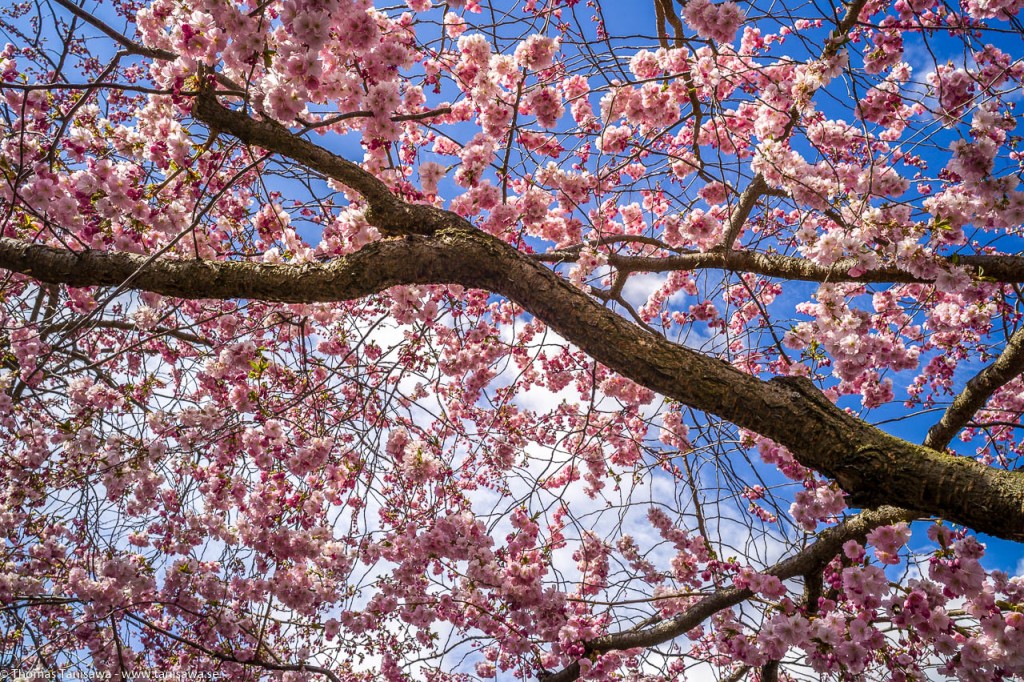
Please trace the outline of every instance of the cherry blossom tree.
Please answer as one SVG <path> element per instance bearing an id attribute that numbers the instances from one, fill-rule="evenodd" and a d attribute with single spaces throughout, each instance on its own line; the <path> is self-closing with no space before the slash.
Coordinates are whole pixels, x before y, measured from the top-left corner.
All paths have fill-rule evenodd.
<path id="1" fill-rule="evenodd" d="M 1024 158 L 1016 106 L 1024 77 L 1022 0 L 850 0 L 849 4 L 655 0 L 653 6 L 564 0 L 369 2 L 365 0 L 42 0 L 3 7 L 0 279 L 0 665 L 52 675 L 221 675 L 240 680 L 576 680 L 1010 679 L 1024 677 L 1024 578 L 997 570 L 985 542 L 1024 542 L 1024 295 Z"/>

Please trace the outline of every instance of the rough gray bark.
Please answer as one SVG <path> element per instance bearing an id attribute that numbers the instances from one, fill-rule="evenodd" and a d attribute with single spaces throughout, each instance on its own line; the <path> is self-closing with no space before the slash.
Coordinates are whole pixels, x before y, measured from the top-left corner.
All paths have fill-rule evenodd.
<path id="1" fill-rule="evenodd" d="M 1004 350 L 997 359 L 969 381 L 961 393 L 957 396 L 938 422 L 929 431 L 925 442 L 926 446 L 937 449 L 944 449 L 960 429 L 962 429 L 997 390 L 1024 372 L 1024 328 L 1020 328 L 1011 336 Z"/>

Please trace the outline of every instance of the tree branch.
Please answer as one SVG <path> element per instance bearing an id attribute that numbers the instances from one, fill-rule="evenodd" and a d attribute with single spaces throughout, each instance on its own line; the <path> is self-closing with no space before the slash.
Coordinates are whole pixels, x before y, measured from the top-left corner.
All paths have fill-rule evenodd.
<path id="1" fill-rule="evenodd" d="M 216 130 L 228 132 L 247 144 L 255 145 L 272 152 L 282 154 L 353 189 L 368 202 L 366 221 L 388 234 L 431 234 L 459 218 L 453 214 L 430 206 L 407 203 L 398 199 L 381 180 L 358 165 L 326 150 L 293 133 L 275 121 L 254 119 L 244 113 L 226 108 L 217 101 L 213 92 L 205 92 L 196 98 L 193 112 L 196 118 Z"/>
<path id="2" fill-rule="evenodd" d="M 763 573 L 785 580 L 822 569 L 841 550 L 844 543 L 852 539 L 862 541 L 873 528 L 915 518 L 916 514 L 905 509 L 886 506 L 863 512 L 821 533 L 815 542 L 791 557 L 776 564 Z M 752 590 L 732 587 L 721 590 L 700 600 L 683 612 L 650 628 L 637 631 L 624 631 L 599 637 L 584 644 L 588 654 L 655 646 L 676 638 L 693 629 L 716 613 L 736 605 L 752 597 Z M 543 682 L 570 682 L 579 678 L 580 666 L 574 663 L 556 673 L 542 677 Z"/>
<path id="3" fill-rule="evenodd" d="M 744 250 L 725 252 L 717 249 L 710 252 L 696 252 L 660 257 L 628 256 L 612 253 L 608 254 L 608 263 L 619 271 L 632 272 L 664 272 L 714 269 L 754 273 L 781 279 L 817 282 L 908 283 L 932 283 L 934 279 L 926 279 L 894 266 L 885 266 L 864 271 L 856 275 L 849 274 L 859 263 L 854 259 L 844 259 L 826 267 L 803 258 Z M 1024 283 L 1024 257 L 1017 255 L 957 255 L 943 258 L 951 267 L 957 266 L 967 268 L 974 278 L 1009 283 Z M 579 258 L 578 249 L 566 249 L 529 256 L 539 262 L 555 263 L 574 262 Z"/>
<path id="4" fill-rule="evenodd" d="M 737 208 L 730 217 L 728 228 L 719 248 L 727 255 L 731 250 L 757 200 L 769 190 L 763 174 L 758 173 L 741 194 Z M 856 24 L 860 13 L 868 0 L 852 0 L 846 7 L 846 12 L 842 20 L 838 22 L 823 50 L 819 59 L 826 60 L 833 58 L 846 40 L 848 34 Z M 789 111 L 789 118 L 779 139 L 787 141 L 800 118 L 800 109 L 794 105 Z"/>
<path id="5" fill-rule="evenodd" d="M 970 380 L 939 420 L 929 431 L 924 443 L 928 447 L 938 450 L 946 448 L 952 439 L 974 416 L 997 390 L 1024 372 L 1024 326 L 1013 333 L 1002 353 L 995 361 Z"/>
<path id="6" fill-rule="evenodd" d="M 133 277 L 130 287 L 193 300 L 237 298 L 296 303 L 327 302 L 361 298 L 400 284 L 458 284 L 508 297 L 599 362 L 651 390 L 765 436 L 789 448 L 800 463 L 836 480 L 858 507 L 894 504 L 940 516 L 988 534 L 1014 540 L 1024 539 L 1024 474 L 988 467 L 973 460 L 931 450 L 884 433 L 831 404 L 809 380 L 783 376 L 767 382 L 638 327 L 609 310 L 549 269 L 498 239 L 475 229 L 459 217 L 432 209 L 457 225 L 440 230 L 432 237 L 413 235 L 371 243 L 357 252 L 328 263 L 277 265 L 250 262 L 154 259 L 129 253 L 75 252 L 0 237 L 0 266 L 46 282 L 78 286 L 116 286 Z"/>
<path id="7" fill-rule="evenodd" d="M 162 336 L 168 336 L 197 345 L 212 346 L 213 342 L 205 338 L 177 329 L 162 327 L 147 329 L 140 328 L 135 323 L 113 320 L 97 320 L 88 323 L 82 327 L 77 327 L 75 321 L 51 325 L 42 328 L 39 333 L 44 337 L 48 335 L 78 328 L 87 330 L 92 329 L 105 329 L 120 330 L 150 335 L 145 341 L 154 340 Z"/>
<path id="8" fill-rule="evenodd" d="M 305 672 L 322 675 L 332 682 L 341 682 L 340 678 L 328 668 L 311 664 L 283 664 L 258 659 L 242 660 L 234 656 L 222 653 L 180 636 L 147 620 L 131 612 L 126 612 L 125 617 L 141 625 L 173 640 L 183 645 L 194 649 L 216 660 L 259 668 L 266 670 L 292 672 Z"/>
<path id="9" fill-rule="evenodd" d="M 171 61 L 179 57 L 176 53 L 166 50 L 148 47 L 128 38 L 105 23 L 69 0 L 54 0 L 61 6 L 75 16 L 102 32 L 120 45 L 131 54 L 167 61 Z"/>
<path id="10" fill-rule="evenodd" d="M 762 174 L 758 173 L 742 193 L 735 211 L 731 214 L 727 231 L 724 237 L 720 248 L 722 252 L 727 254 L 732 248 L 743 226 L 757 201 L 764 193 L 768 187 Z"/>

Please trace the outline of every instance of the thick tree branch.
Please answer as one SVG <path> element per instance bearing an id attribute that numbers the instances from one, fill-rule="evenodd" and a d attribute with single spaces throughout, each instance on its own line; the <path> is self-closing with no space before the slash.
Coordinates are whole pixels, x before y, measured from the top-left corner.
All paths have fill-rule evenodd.
<path id="1" fill-rule="evenodd" d="M 773 660 L 762 666 L 761 673 L 760 682 L 778 682 L 779 664 L 779 660 Z"/>
<path id="2" fill-rule="evenodd" d="M 709 252 L 696 252 L 660 257 L 628 256 L 612 253 L 608 255 L 608 264 L 622 272 L 664 272 L 715 269 L 754 273 L 781 279 L 817 282 L 908 283 L 931 283 L 934 279 L 926 279 L 894 266 L 886 266 L 863 271 L 855 275 L 849 274 L 858 264 L 855 259 L 843 259 L 829 266 L 823 266 L 803 258 L 744 250 L 727 252 L 717 250 Z M 949 265 L 966 268 L 973 278 L 1012 283 L 1024 282 L 1024 257 L 1016 255 L 959 255 L 943 258 Z M 531 255 L 535 261 L 552 263 L 575 262 L 579 256 L 578 249 L 569 249 Z"/>
<path id="3" fill-rule="evenodd" d="M 730 217 L 727 230 L 720 248 L 725 253 L 731 251 L 735 242 L 758 199 L 764 194 L 768 187 L 762 174 L 758 173 L 742 193 L 736 208 Z"/>
<path id="4" fill-rule="evenodd" d="M 598 361 L 638 383 L 693 408 L 708 412 L 788 446 L 800 463 L 835 479 L 859 507 L 893 504 L 939 516 L 989 534 L 1013 540 L 1024 540 L 1024 475 L 991 468 L 973 460 L 938 452 L 888 435 L 834 406 L 806 379 L 782 377 L 767 382 L 638 327 L 609 310 L 541 264 L 535 262 L 507 244 L 472 227 L 451 214 L 431 209 L 439 214 L 438 221 L 461 221 L 462 225 L 444 228 L 431 237 L 414 235 L 375 242 L 357 252 L 326 264 L 269 265 L 264 263 L 155 259 L 127 253 L 75 252 L 0 238 L 0 266 L 46 282 L 80 286 L 115 286 L 132 277 L 131 287 L 171 296 L 196 299 L 245 298 L 297 303 L 340 301 L 364 297 L 398 284 L 459 284 L 496 293 L 514 301 Z"/>
<path id="5" fill-rule="evenodd" d="M 288 157 L 351 188 L 365 198 L 369 207 L 366 216 L 367 221 L 385 233 L 398 234 L 430 234 L 452 222 L 457 216 L 425 205 L 409 204 L 398 199 L 380 179 L 356 164 L 326 150 L 291 132 L 279 123 L 269 120 L 257 120 L 239 111 L 231 110 L 218 103 L 212 92 L 206 92 L 196 98 L 193 114 L 212 129 L 227 131 L 244 142 Z"/>
<path id="6" fill-rule="evenodd" d="M 803 550 L 771 567 L 764 573 L 784 580 L 820 570 L 840 552 L 844 543 L 851 539 L 863 541 L 868 532 L 879 526 L 913 519 L 916 514 L 905 509 L 886 506 L 863 512 L 821 533 L 816 541 Z M 754 596 L 751 590 L 735 588 L 721 590 L 700 600 L 682 613 L 645 630 L 612 633 L 587 642 L 585 646 L 588 653 L 601 653 L 618 650 L 652 647 L 674 639 L 693 629 L 716 613 L 736 605 Z M 579 663 L 573 663 L 560 671 L 542 678 L 543 682 L 570 682 L 579 678 L 580 671 Z"/>
<path id="7" fill-rule="evenodd" d="M 996 360 L 968 382 L 962 392 L 958 395 L 939 421 L 929 431 L 925 442 L 925 446 L 938 450 L 946 448 L 952 439 L 974 416 L 997 390 L 1024 372 L 1024 326 L 1012 334 L 1004 350 Z"/>
<path id="8" fill-rule="evenodd" d="M 148 47 L 130 39 L 114 29 L 104 22 L 75 4 L 69 0 L 55 0 L 59 5 L 80 19 L 96 28 L 120 45 L 131 54 L 162 60 L 170 61 L 176 59 L 178 55 L 171 51 Z"/>

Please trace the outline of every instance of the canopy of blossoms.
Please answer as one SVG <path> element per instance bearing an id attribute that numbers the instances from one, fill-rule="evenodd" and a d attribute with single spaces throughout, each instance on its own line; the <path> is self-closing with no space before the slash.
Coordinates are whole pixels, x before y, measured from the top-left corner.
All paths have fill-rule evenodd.
<path id="1" fill-rule="evenodd" d="M 1019 105 L 1024 68 L 1022 0 L 853 0 L 843 5 L 798 2 L 533 0 L 370 3 L 366 0 L 52 0 L 4 5 L 0 14 L 0 457 L 0 665 L 54 675 L 217 674 L 240 680 L 743 680 L 996 680 L 1024 678 L 1024 577 L 1012 575 L 1017 557 L 993 556 L 985 545 L 1024 542 L 1024 299 L 1024 160 Z"/>

